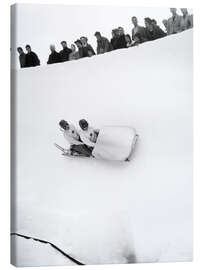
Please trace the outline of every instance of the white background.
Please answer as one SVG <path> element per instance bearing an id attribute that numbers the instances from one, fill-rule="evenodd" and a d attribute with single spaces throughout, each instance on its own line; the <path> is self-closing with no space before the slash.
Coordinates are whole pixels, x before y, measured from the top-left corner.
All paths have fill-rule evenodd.
<path id="1" fill-rule="evenodd" d="M 133 269 L 136 267 L 142 269 L 172 269 L 180 269 L 181 266 L 185 269 L 202 269 L 202 231 L 203 226 L 202 217 L 202 183 L 203 175 L 202 171 L 203 149 L 202 139 L 203 135 L 202 123 L 202 119 L 201 115 L 203 114 L 202 105 L 202 83 L 201 79 L 202 67 L 202 53 L 199 48 L 203 48 L 201 32 L 202 32 L 203 23 L 201 21 L 202 14 L 200 9 L 201 1 L 163 1 L 136 1 L 112 1 L 84 1 L 78 1 L 60 1 L 60 3 L 73 4 L 98 4 L 102 5 L 109 4 L 114 5 L 147 6 L 145 7 L 153 6 L 158 7 L 163 6 L 167 7 L 168 6 L 185 6 L 194 8 L 195 18 L 195 70 L 194 109 L 195 107 L 194 116 L 194 185 L 195 197 L 194 208 L 194 223 L 194 263 L 157 264 L 153 264 L 104 266 L 87 266 L 86 269 Z M 7 1 L 2 1 L 1 6 L 1 46 L 4 45 L 1 49 L 1 99 L 0 109 L 1 136 L 0 142 L 1 156 L 0 165 L 1 163 L 1 204 L 0 202 L 1 210 L 1 258 L 0 263 L 1 269 L 9 269 L 13 268 L 9 264 L 9 181 L 10 170 L 9 157 L 10 159 L 9 148 L 10 141 L 9 134 L 9 78 L 9 4 Z M 56 1 L 41 1 L 41 3 L 56 3 Z M 39 3 L 36 1 L 24 1 L 23 2 Z M 71 269 L 82 269 L 75 266 Z M 49 268 L 37 268 L 40 269 L 51 269 Z M 64 269 L 57 267 L 53 269 Z M 12 0 L 10 3 L 14 3 Z"/>

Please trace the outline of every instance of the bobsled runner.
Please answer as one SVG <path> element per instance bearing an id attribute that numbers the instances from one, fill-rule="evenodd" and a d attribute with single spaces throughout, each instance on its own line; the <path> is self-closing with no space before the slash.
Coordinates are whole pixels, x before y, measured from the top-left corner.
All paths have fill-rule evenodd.
<path id="1" fill-rule="evenodd" d="M 139 137 L 134 128 L 122 126 L 105 126 L 100 128 L 96 143 L 93 149 L 91 157 L 101 160 L 118 161 L 129 161 L 132 159 L 138 137 Z M 62 155 L 67 156 L 72 156 L 79 157 L 84 155 L 71 151 L 62 147 L 55 143 L 55 145 L 58 149 L 62 151 Z"/>

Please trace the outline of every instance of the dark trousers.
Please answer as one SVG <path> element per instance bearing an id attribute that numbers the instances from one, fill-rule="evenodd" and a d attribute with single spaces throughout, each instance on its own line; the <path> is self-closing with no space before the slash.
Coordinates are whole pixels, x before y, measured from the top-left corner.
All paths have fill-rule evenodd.
<path id="1" fill-rule="evenodd" d="M 88 147 L 88 146 L 84 144 L 79 144 L 81 145 L 72 145 L 71 147 L 71 151 L 75 152 L 81 155 L 88 157 L 92 156 L 93 147 Z"/>

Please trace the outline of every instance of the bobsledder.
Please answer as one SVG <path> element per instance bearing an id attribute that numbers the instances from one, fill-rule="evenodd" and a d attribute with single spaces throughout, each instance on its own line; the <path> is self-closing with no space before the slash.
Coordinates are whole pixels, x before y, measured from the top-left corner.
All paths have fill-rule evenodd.
<path id="1" fill-rule="evenodd" d="M 80 135 L 76 136 L 75 134 L 77 131 L 73 125 L 70 129 L 70 124 L 67 129 L 67 123 L 65 120 L 61 120 L 64 121 L 62 127 L 63 127 L 64 137 L 69 141 L 70 145 L 69 149 L 64 148 L 57 144 L 53 144 L 61 151 L 62 151 L 62 155 L 66 156 L 95 158 L 99 160 L 116 161 L 130 161 L 133 155 L 138 137 L 134 128 L 123 126 L 104 126 L 97 130 L 96 131 L 96 138 L 89 143 L 87 140 L 83 140 L 84 136 Z M 94 132 L 92 128 L 90 135 Z M 69 139 L 71 135 L 71 140 Z"/>

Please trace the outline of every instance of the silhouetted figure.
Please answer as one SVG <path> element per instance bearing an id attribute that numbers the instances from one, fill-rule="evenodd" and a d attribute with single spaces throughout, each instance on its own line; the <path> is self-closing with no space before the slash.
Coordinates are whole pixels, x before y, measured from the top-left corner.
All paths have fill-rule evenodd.
<path id="1" fill-rule="evenodd" d="M 137 44 L 142 43 L 146 41 L 147 41 L 146 30 L 144 27 L 138 25 L 138 21 L 136 17 L 134 15 L 132 18 L 132 22 L 134 26 L 132 30 L 132 40 Z"/>
<path id="2" fill-rule="evenodd" d="M 61 58 L 60 53 L 56 52 L 55 47 L 54 45 L 50 45 L 51 54 L 50 54 L 48 59 L 47 64 L 52 64 L 61 62 Z"/>
<path id="3" fill-rule="evenodd" d="M 26 58 L 26 62 L 25 67 L 32 67 L 40 65 L 40 61 L 36 53 L 35 53 L 31 50 L 31 46 L 30 45 L 26 45 L 26 47 L 25 47 L 27 51 Z"/>
<path id="4" fill-rule="evenodd" d="M 19 54 L 19 60 L 21 69 L 22 68 L 26 67 L 26 55 L 23 50 L 22 47 L 18 47 L 17 50 Z"/>
<path id="5" fill-rule="evenodd" d="M 112 37 L 110 42 L 112 46 L 113 51 L 114 50 L 118 49 L 118 44 L 117 46 L 118 43 L 119 33 L 118 29 L 113 29 L 112 32 Z"/>
<path id="6" fill-rule="evenodd" d="M 147 40 L 150 41 L 165 37 L 166 35 L 166 34 L 157 24 L 153 24 L 152 20 L 148 17 L 144 19 L 146 28 L 146 32 Z"/>
<path id="7" fill-rule="evenodd" d="M 97 40 L 97 54 L 102 54 L 108 52 L 112 50 L 111 44 L 107 38 L 100 35 L 102 34 L 100 32 L 96 32 L 95 35 L 95 36 Z"/>
<path id="8" fill-rule="evenodd" d="M 168 27 L 168 33 L 169 35 L 174 34 L 175 34 L 181 31 L 181 26 L 180 28 L 181 20 L 181 16 L 177 14 L 177 9 L 175 8 L 170 8 L 170 12 L 172 13 L 172 17 L 169 18 L 167 23 Z"/>
<path id="9" fill-rule="evenodd" d="M 193 27 L 193 19 L 192 15 L 189 15 L 188 12 L 187 8 L 182 8 L 180 9 L 183 15 L 182 17 L 181 15 L 180 26 L 180 31 L 183 31 Z"/>
<path id="10" fill-rule="evenodd" d="M 123 28 L 122 27 L 118 27 L 118 35 L 119 35 L 117 43 L 117 47 L 118 49 L 127 48 L 127 44 L 125 38 L 125 33 Z"/>
<path id="11" fill-rule="evenodd" d="M 83 57 L 88 57 L 89 55 L 88 51 L 91 51 L 91 55 L 95 55 L 95 52 L 93 48 L 89 43 L 88 45 L 88 41 L 87 37 L 84 37 L 84 36 L 80 38 L 81 43 L 82 41 L 83 51 Z"/>
<path id="12" fill-rule="evenodd" d="M 63 48 L 60 52 L 61 61 L 63 62 L 68 61 L 69 61 L 69 56 L 72 51 L 71 49 L 67 47 L 67 43 L 66 41 L 62 41 L 61 44 Z"/>

